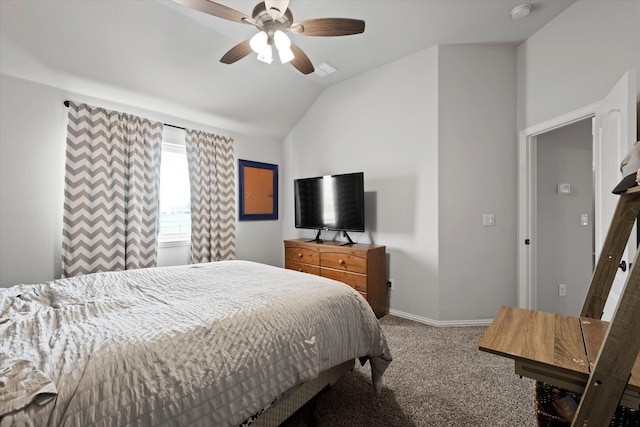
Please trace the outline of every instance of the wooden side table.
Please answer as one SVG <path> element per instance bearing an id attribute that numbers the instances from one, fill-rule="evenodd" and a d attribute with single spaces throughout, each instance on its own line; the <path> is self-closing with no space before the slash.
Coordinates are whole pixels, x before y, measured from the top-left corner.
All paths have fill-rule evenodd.
<path id="1" fill-rule="evenodd" d="M 583 393 L 610 323 L 595 319 L 566 316 L 556 314 L 505 306 L 500 311 L 479 342 L 479 349 L 515 360 L 515 374 L 549 383 L 579 393 Z M 632 370 L 631 377 L 625 390 L 620 404 L 633 409 L 640 409 L 640 355 Z"/>
<path id="2" fill-rule="evenodd" d="M 640 410 L 640 388 L 638 358 L 640 351 L 640 267 L 640 250 L 636 255 L 626 279 L 624 290 L 611 323 L 601 322 L 600 318 L 632 229 L 640 211 L 640 187 L 636 186 L 621 194 L 579 318 L 508 307 L 503 307 L 479 344 L 479 349 L 515 359 L 517 372 L 524 376 L 538 379 L 557 387 L 583 392 L 572 426 L 577 427 L 608 426 L 619 404 Z"/>

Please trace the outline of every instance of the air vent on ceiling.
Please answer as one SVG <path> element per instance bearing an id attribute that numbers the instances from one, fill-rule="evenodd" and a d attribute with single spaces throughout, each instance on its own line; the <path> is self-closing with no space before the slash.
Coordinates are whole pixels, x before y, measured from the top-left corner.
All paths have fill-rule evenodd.
<path id="1" fill-rule="evenodd" d="M 331 74 L 337 71 L 338 71 L 338 69 L 330 64 L 325 62 L 315 67 L 315 74 L 316 74 L 321 77 Z"/>

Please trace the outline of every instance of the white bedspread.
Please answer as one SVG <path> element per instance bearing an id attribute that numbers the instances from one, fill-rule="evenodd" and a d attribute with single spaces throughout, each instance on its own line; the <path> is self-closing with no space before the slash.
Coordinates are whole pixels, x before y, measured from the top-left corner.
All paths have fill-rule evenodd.
<path id="1" fill-rule="evenodd" d="M 221 261 L 216 263 L 95 274 L 34 285 L 22 285 L 0 290 L 0 425 L 68 426 L 185 425 L 219 426 L 239 424 L 296 384 L 314 377 L 321 371 L 355 357 L 370 356 L 376 384 L 391 358 L 387 345 L 376 319 L 366 301 L 354 290 L 344 284 L 320 277 L 245 261 Z"/>

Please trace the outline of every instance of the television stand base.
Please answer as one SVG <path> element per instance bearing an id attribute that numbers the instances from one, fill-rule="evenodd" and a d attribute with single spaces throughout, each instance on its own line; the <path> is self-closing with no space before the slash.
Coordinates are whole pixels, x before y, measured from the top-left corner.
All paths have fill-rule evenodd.
<path id="1" fill-rule="evenodd" d="M 351 245 L 355 244 L 350 237 L 346 231 L 343 231 L 343 237 L 345 237 L 348 241 L 340 245 L 343 246 Z"/>
<path id="2" fill-rule="evenodd" d="M 311 243 L 311 242 L 318 243 L 323 243 L 323 240 L 320 238 L 322 229 L 318 229 L 317 233 L 314 239 L 313 240 L 309 240 L 306 242 Z"/>

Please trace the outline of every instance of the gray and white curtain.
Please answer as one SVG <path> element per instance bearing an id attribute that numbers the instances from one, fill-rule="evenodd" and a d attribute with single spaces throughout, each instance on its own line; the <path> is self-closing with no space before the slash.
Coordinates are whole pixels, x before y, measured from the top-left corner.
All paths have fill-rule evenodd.
<path id="1" fill-rule="evenodd" d="M 217 135 L 196 130 L 186 129 L 186 146 L 190 180 L 191 194 L 191 263 L 199 263 L 231 259 L 235 259 L 235 181 L 233 140 Z"/>
<path id="2" fill-rule="evenodd" d="M 156 265 L 157 253 L 158 200 L 160 160 L 163 124 L 135 116 L 88 105 L 70 102 L 67 141 L 62 261 L 62 277 L 68 277 L 95 272 L 152 267 Z"/>

